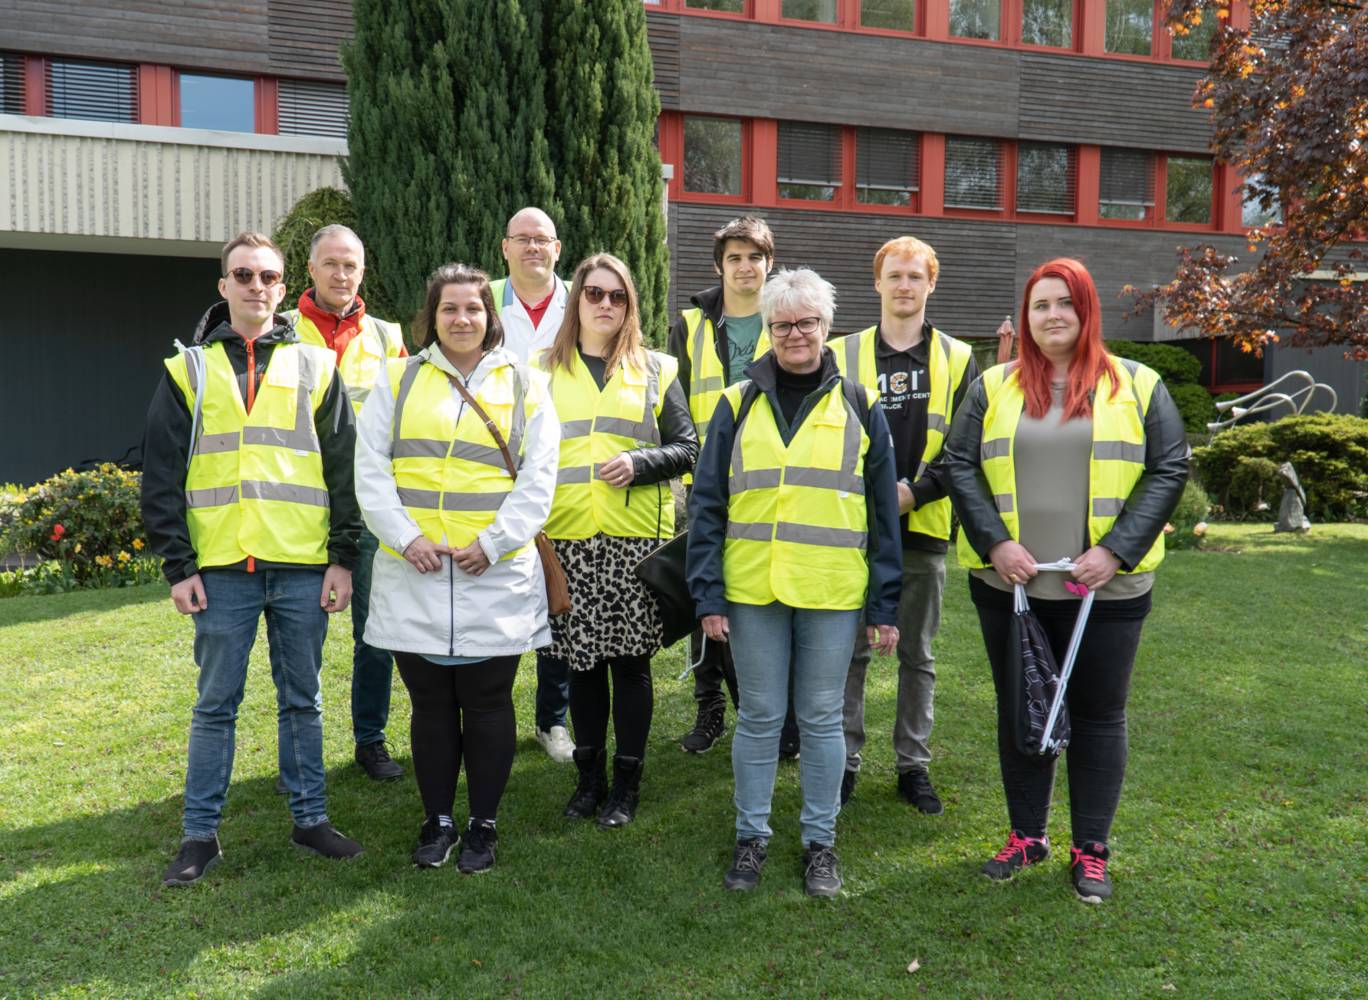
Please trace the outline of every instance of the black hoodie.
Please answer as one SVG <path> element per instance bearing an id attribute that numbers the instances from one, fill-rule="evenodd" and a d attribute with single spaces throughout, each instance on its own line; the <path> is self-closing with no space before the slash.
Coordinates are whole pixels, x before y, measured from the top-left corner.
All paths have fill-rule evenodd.
<path id="1" fill-rule="evenodd" d="M 705 318 L 712 321 L 717 352 L 722 364 L 725 380 L 727 368 L 726 360 L 729 356 L 726 328 L 723 314 L 724 302 L 722 286 L 718 285 L 693 295 L 690 300 L 693 307 L 701 309 Z M 679 361 L 678 378 L 687 398 L 691 382 L 691 366 L 687 343 L 689 338 L 687 326 L 681 314 L 672 324 L 667 341 L 667 352 Z"/>
<path id="2" fill-rule="evenodd" d="M 142 512 L 150 550 L 164 559 L 163 572 L 170 583 L 175 584 L 199 572 L 186 519 L 185 479 L 192 420 L 190 406 L 169 373 L 164 371 L 148 410 L 143 447 Z M 330 504 L 328 563 L 354 569 L 362 522 L 354 491 L 355 429 L 353 411 L 340 378 L 335 374 L 314 417 Z M 192 346 L 221 342 L 234 369 L 243 399 L 247 400 L 248 356 L 245 340 L 230 327 L 226 301 L 212 306 L 201 319 L 192 338 Z M 288 319 L 277 314 L 273 328 L 253 341 L 256 381 L 253 396 L 267 369 L 275 345 L 299 341 Z M 256 570 L 311 568 L 300 564 L 279 564 L 255 561 Z M 246 561 L 233 566 L 211 568 L 247 571 Z"/>

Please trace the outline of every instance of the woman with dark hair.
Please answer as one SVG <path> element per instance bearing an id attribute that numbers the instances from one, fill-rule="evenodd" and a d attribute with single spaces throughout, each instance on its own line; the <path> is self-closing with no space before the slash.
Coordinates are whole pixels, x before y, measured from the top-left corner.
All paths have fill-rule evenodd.
<path id="1" fill-rule="evenodd" d="M 601 829 L 622 827 L 634 819 L 653 704 L 650 660 L 661 644 L 661 624 L 655 602 L 632 571 L 638 562 L 674 532 L 674 499 L 668 481 L 692 469 L 699 448 L 675 358 L 644 348 L 635 286 L 624 262 L 602 252 L 585 259 L 576 269 L 561 327 L 537 363 L 548 375 L 562 430 L 555 498 L 546 528 L 567 575 L 572 611 L 551 620 L 552 643 L 545 656 L 568 664 L 578 784 L 564 811 L 567 818 L 597 818 Z M 605 777 L 607 729 L 611 711 L 616 739 L 611 789 Z"/>
<path id="2" fill-rule="evenodd" d="M 534 540 L 548 514 L 555 485 L 560 429 L 544 375 L 529 369 L 501 347 L 502 333 L 485 273 L 452 263 L 433 274 L 415 330 L 423 350 L 412 358 L 389 362 L 386 378 L 378 379 L 359 416 L 355 488 L 366 522 L 379 541 L 365 642 L 392 652 L 413 704 L 411 731 L 413 763 L 426 816 L 412 860 L 420 867 L 440 867 L 458 843 L 452 813 L 459 770 L 466 768 L 469 821 L 459 843 L 458 868 L 467 874 L 487 870 L 495 861 L 496 811 L 511 769 L 516 739 L 512 690 L 520 655 L 549 641 L 545 584 Z M 504 459 L 504 446 L 515 459 L 516 479 Z"/>
<path id="3" fill-rule="evenodd" d="M 1150 609 L 1155 569 L 1164 556 L 1163 530 L 1185 487 L 1189 451 L 1180 414 L 1155 371 L 1111 354 L 1103 346 L 1099 298 L 1092 278 L 1080 262 L 1062 257 L 1037 267 L 1025 284 L 1018 360 L 991 368 L 973 385 L 953 427 L 942 458 L 962 528 L 958 543 L 959 563 L 970 568 L 970 592 L 978 613 L 998 696 L 998 747 L 1011 831 L 1004 848 L 982 868 L 985 875 L 1001 881 L 1048 856 L 1047 824 L 1054 779 L 1054 761 L 1018 752 L 1011 731 L 1016 686 L 1008 678 L 1014 588 L 1022 585 L 1061 663 L 1080 604 L 1078 587 L 1097 592 L 1066 695 L 1073 733 L 1067 754 L 1072 826 L 1071 879 L 1082 900 L 1097 903 L 1111 896 L 1108 838 L 1119 800 L 1127 755 L 1126 699 L 1143 622 Z M 1070 575 L 1038 571 L 1037 566 L 1064 560 L 1074 564 Z"/>

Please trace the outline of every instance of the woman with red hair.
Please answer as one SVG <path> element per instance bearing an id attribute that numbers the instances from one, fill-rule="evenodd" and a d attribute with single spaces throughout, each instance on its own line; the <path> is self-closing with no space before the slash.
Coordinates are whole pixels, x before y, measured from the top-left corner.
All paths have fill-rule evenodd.
<path id="1" fill-rule="evenodd" d="M 1076 616 L 1082 587 L 1097 593 L 1067 693 L 1073 738 L 1066 752 L 1072 823 L 1071 879 L 1079 898 L 1098 903 L 1111 895 L 1108 838 L 1118 803 L 1127 757 L 1126 699 L 1143 621 L 1150 609 L 1155 566 L 1163 559 L 1163 529 L 1185 487 L 1189 451 L 1180 414 L 1154 370 L 1106 352 L 1102 339 L 1099 298 L 1092 277 L 1080 262 L 1062 257 L 1037 267 L 1026 283 L 1022 306 L 1019 358 L 990 369 L 971 387 L 943 452 L 952 499 L 962 527 L 958 542 L 959 562 L 971 570 L 969 581 L 997 691 L 999 757 L 1011 828 L 1006 844 L 982 869 L 989 878 L 1004 880 L 1049 855 L 1047 824 L 1054 779 L 1054 759 L 1019 752 L 1012 735 L 1015 684 L 1008 677 L 1014 588 L 1023 585 L 1061 663 Z M 1075 564 L 1071 573 L 1039 573 L 1036 566 L 1064 559 Z"/>

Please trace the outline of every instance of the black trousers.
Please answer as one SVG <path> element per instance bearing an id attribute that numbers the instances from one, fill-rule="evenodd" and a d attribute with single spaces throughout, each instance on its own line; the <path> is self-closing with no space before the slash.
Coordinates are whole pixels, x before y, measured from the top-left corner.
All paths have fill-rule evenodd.
<path id="1" fill-rule="evenodd" d="M 396 664 L 412 701 L 411 744 L 415 774 L 426 816 L 451 815 L 461 765 L 465 765 L 470 817 L 494 819 L 511 770 L 516 740 L 512 690 L 520 656 L 495 657 L 476 663 L 447 666 L 433 663 L 417 654 L 395 653 Z"/>
<path id="2" fill-rule="evenodd" d="M 1071 743 L 1064 754 L 1068 773 L 1073 841 L 1107 841 L 1120 797 L 1128 753 L 1126 709 L 1131 674 L 1143 624 L 1152 604 L 1148 593 L 1136 598 L 1094 602 L 1066 694 L 1072 729 Z M 1055 774 L 1055 761 L 1021 754 L 1015 748 L 1011 731 L 1012 705 L 1005 703 L 1010 687 L 1006 684 L 1013 604 L 1013 595 L 970 577 L 970 592 L 979 616 L 997 694 L 999 759 L 1011 826 L 1029 837 L 1042 837 L 1046 832 Z M 1080 602 L 1076 600 L 1032 600 L 1030 605 L 1047 633 L 1054 655 L 1062 664 Z"/>
<path id="3" fill-rule="evenodd" d="M 700 708 L 720 707 L 726 705 L 722 689 L 724 682 L 734 707 L 739 704 L 737 681 L 729 644 L 709 640 L 703 650 L 704 655 L 702 661 L 694 671 L 694 696 Z M 690 663 L 699 662 L 699 653 L 703 635 L 701 629 L 697 629 L 690 635 Z"/>
<path id="4" fill-rule="evenodd" d="M 616 754 L 639 758 L 644 756 L 653 713 L 653 685 L 650 656 L 623 656 L 599 660 L 592 670 L 570 670 L 570 714 L 577 748 L 606 747 L 608 723 L 611 715 L 616 738 Z"/>

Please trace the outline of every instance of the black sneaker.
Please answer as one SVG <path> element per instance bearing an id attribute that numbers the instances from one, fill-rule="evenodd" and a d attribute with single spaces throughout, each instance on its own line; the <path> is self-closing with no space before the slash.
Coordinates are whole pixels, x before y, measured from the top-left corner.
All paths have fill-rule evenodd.
<path id="1" fill-rule="evenodd" d="M 276 794 L 283 796 L 289 796 L 290 792 L 282 776 L 278 774 L 276 780 L 274 790 Z"/>
<path id="2" fill-rule="evenodd" d="M 838 867 L 838 857 L 832 847 L 814 842 L 809 844 L 803 855 L 806 894 L 810 896 L 834 897 L 840 893 L 842 882 Z"/>
<path id="3" fill-rule="evenodd" d="M 925 768 L 916 768 L 899 773 L 897 782 L 900 795 L 925 815 L 938 815 L 944 813 L 944 807 L 929 779 L 929 774 Z"/>
<path id="4" fill-rule="evenodd" d="M 700 754 L 707 752 L 716 744 L 723 734 L 725 729 L 724 723 L 725 703 L 717 703 L 712 705 L 700 704 L 693 728 L 680 739 L 681 748 L 689 753 Z"/>
<path id="5" fill-rule="evenodd" d="M 489 870 L 495 864 L 497 833 L 493 825 L 472 822 L 460 840 L 460 849 L 457 862 L 458 870 L 464 874 L 478 874 Z"/>
<path id="6" fill-rule="evenodd" d="M 1082 901 L 1095 904 L 1103 902 L 1112 895 L 1112 883 L 1106 871 L 1110 853 L 1106 844 L 1093 840 L 1071 848 L 1071 879 L 1077 895 Z"/>
<path id="7" fill-rule="evenodd" d="M 404 769 L 393 761 L 384 740 L 382 740 L 355 746 L 355 760 L 372 780 L 383 781 L 393 780 L 403 777 Z"/>
<path id="8" fill-rule="evenodd" d="M 416 866 L 430 868 L 440 867 L 448 860 L 457 843 L 457 837 L 453 826 L 441 826 L 435 817 L 429 817 L 422 826 L 417 848 L 413 851 L 412 860 Z"/>
<path id="9" fill-rule="evenodd" d="M 1020 869 L 1044 860 L 1049 855 L 1049 846 L 1048 837 L 1035 838 L 1023 836 L 1018 830 L 1012 830 L 1004 847 L 991 859 L 983 865 L 982 873 L 990 879 L 1002 881 L 1011 879 Z"/>
<path id="10" fill-rule="evenodd" d="M 223 860 L 219 843 L 216 836 L 207 840 L 186 838 L 182 840 L 176 857 L 164 873 L 162 883 L 166 886 L 187 886 L 197 881 L 211 868 Z"/>
<path id="11" fill-rule="evenodd" d="M 840 792 L 840 802 L 841 806 L 845 806 L 852 796 L 858 779 L 858 771 L 852 770 L 845 770 L 842 777 Z"/>
<path id="12" fill-rule="evenodd" d="M 348 860 L 361 856 L 364 852 L 360 844 L 342 834 L 329 821 L 306 828 L 295 826 L 290 838 L 295 845 L 331 859 Z"/>
<path id="13" fill-rule="evenodd" d="M 753 838 L 738 841 L 734 849 L 732 865 L 724 876 L 724 888 L 733 891 L 751 891 L 758 885 L 763 867 L 767 859 L 767 841 L 761 838 Z"/>

